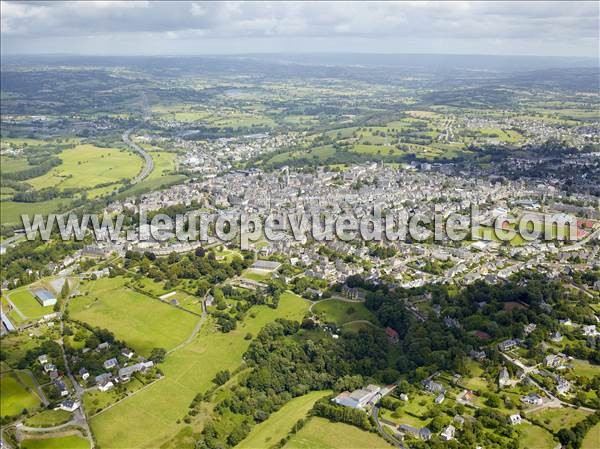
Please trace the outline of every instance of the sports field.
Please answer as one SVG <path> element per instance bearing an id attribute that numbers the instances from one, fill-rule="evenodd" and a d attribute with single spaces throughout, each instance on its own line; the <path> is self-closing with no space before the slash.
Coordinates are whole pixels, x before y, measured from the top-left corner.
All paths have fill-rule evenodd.
<path id="1" fill-rule="evenodd" d="M 39 318 L 47 314 L 53 313 L 53 306 L 43 307 L 41 305 L 33 295 L 28 288 L 20 288 L 9 293 L 10 300 L 21 313 L 29 319 Z"/>
<path id="2" fill-rule="evenodd" d="M 40 406 L 39 398 L 33 393 L 27 390 L 23 384 L 24 382 L 19 381 L 18 374 L 12 372 L 0 375 L 0 416 L 12 416 L 20 414 L 25 409 L 31 410 Z"/>
<path id="3" fill-rule="evenodd" d="M 286 404 L 279 410 L 271 415 L 267 420 L 254 427 L 246 439 L 236 447 L 240 449 L 252 449 L 268 447 L 278 442 L 287 435 L 298 420 L 305 417 L 316 401 L 329 393 L 320 391 L 310 393 L 293 399 Z"/>
<path id="4" fill-rule="evenodd" d="M 392 447 L 386 441 L 376 434 L 365 431 L 344 423 L 333 423 L 323 418 L 314 417 L 310 421 L 292 437 L 284 447 L 284 449 L 386 449 Z"/>
<path id="5" fill-rule="evenodd" d="M 137 393 L 91 419 L 91 425 L 99 445 L 104 449 L 128 447 L 157 447 L 172 438 L 187 425 L 176 422 L 187 413 L 189 404 L 198 392 L 204 392 L 213 385 L 212 380 L 218 371 L 226 369 L 233 370 L 239 366 L 242 361 L 242 356 L 251 342 L 243 338 L 249 332 L 255 335 L 268 323 L 280 317 L 300 321 L 308 307 L 307 301 L 287 291 L 282 296 L 277 310 L 264 306 L 252 307 L 253 318 L 250 314 L 243 323 L 238 323 L 237 329 L 226 334 L 216 331 L 210 319 L 205 323 L 201 331 L 191 343 L 168 355 L 161 367 L 165 377 L 151 386 Z"/>
<path id="6" fill-rule="evenodd" d="M 135 350 L 143 355 L 147 356 L 153 347 L 159 347 L 169 350 L 186 339 L 190 334 L 198 319 L 193 315 L 125 287 L 123 278 L 105 278 L 95 281 L 91 281 L 82 286 L 81 291 L 89 294 L 72 299 L 68 306 L 72 317 L 98 327 L 110 330 L 119 339 L 123 340 Z"/>

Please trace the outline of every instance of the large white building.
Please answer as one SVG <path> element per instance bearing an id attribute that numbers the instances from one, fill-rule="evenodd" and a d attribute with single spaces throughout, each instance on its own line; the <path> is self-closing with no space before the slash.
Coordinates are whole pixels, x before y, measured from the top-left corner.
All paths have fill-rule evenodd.
<path id="1" fill-rule="evenodd" d="M 364 409 L 368 404 L 377 402 L 381 396 L 380 392 L 381 388 L 375 385 L 369 385 L 365 388 L 356 390 L 352 392 L 343 392 L 331 400 L 340 405 L 352 408 Z"/>

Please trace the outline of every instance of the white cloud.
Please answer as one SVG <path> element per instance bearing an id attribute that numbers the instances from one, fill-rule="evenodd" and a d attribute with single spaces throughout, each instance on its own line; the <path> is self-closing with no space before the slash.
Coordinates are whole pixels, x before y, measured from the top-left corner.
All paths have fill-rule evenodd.
<path id="1" fill-rule="evenodd" d="M 344 49 L 344 43 L 361 42 L 361 49 L 388 51 L 395 44 L 399 52 L 407 51 L 406 42 L 412 42 L 411 51 L 428 51 L 445 41 L 449 47 L 442 52 L 453 53 L 521 53 L 595 55 L 598 51 L 598 2 L 284 2 L 88 2 L 21 2 L 3 1 L 1 6 L 2 20 L 2 50 L 9 53 L 53 51 L 95 53 L 97 49 L 84 37 L 121 42 L 120 48 L 132 52 L 148 52 L 153 43 L 164 52 L 176 52 L 208 43 L 226 52 L 253 50 L 249 46 L 263 40 L 259 47 L 280 51 L 290 50 L 309 51 Z M 289 39 L 296 39 L 297 46 L 289 47 Z M 169 41 L 171 47 L 163 45 L 162 39 Z"/>

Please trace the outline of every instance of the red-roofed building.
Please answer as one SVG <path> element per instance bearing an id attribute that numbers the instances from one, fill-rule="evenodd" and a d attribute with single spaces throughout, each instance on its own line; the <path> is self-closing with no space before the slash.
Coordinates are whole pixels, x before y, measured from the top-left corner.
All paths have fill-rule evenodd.
<path id="1" fill-rule="evenodd" d="M 399 337 L 398 333 L 394 329 L 390 327 L 386 327 L 385 330 L 388 340 L 391 344 L 397 344 L 399 341 Z"/>
<path id="2" fill-rule="evenodd" d="M 492 337 L 489 334 L 483 331 L 478 330 L 474 332 L 474 334 L 478 339 L 483 340 L 488 340 Z"/>

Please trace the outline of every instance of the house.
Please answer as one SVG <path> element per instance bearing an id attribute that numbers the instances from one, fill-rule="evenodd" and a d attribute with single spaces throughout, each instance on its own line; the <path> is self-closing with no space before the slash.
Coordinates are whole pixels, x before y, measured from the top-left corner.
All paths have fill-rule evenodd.
<path id="1" fill-rule="evenodd" d="M 73 401 L 73 400 L 68 399 L 66 400 L 65 400 L 60 404 L 58 408 L 65 411 L 69 412 L 73 412 L 77 409 L 78 409 L 80 405 L 77 401 Z"/>
<path id="2" fill-rule="evenodd" d="M 560 332 L 556 331 L 550 336 L 550 340 L 555 343 L 559 343 L 562 341 L 563 337 Z"/>
<path id="3" fill-rule="evenodd" d="M 444 393 L 440 393 L 436 398 L 434 402 L 436 403 L 434 404 L 440 404 L 445 400 L 445 396 Z"/>
<path id="4" fill-rule="evenodd" d="M 110 373 L 104 373 L 95 377 L 95 384 L 98 385 L 104 382 L 112 379 L 112 374 Z"/>
<path id="5" fill-rule="evenodd" d="M 509 339 L 502 342 L 498 344 L 498 347 L 500 351 L 507 351 L 512 349 L 518 346 L 518 344 L 517 340 L 513 339 Z"/>
<path id="6" fill-rule="evenodd" d="M 38 361 L 42 366 L 48 363 L 49 361 L 48 356 L 47 354 L 43 354 L 38 357 Z"/>
<path id="7" fill-rule="evenodd" d="M 465 421 L 465 418 L 462 416 L 457 414 L 457 415 L 454 416 L 454 420 L 457 424 L 462 425 L 464 425 Z"/>
<path id="8" fill-rule="evenodd" d="M 498 379 L 498 383 L 500 388 L 504 387 L 510 384 L 510 376 L 508 371 L 506 367 L 502 367 L 500 371 Z"/>
<path id="9" fill-rule="evenodd" d="M 387 334 L 388 342 L 391 344 L 397 344 L 399 341 L 399 335 L 396 330 L 390 327 L 386 327 L 385 330 L 386 336 Z"/>
<path id="10" fill-rule="evenodd" d="M 594 325 L 585 325 L 583 326 L 582 327 L 582 332 L 584 336 L 590 336 L 594 337 L 600 335 L 600 333 L 596 330 L 596 326 Z"/>
<path id="11" fill-rule="evenodd" d="M 521 398 L 521 401 L 527 404 L 534 405 L 540 405 L 544 402 L 543 401 L 542 397 L 537 394 L 532 394 L 528 395 Z"/>
<path id="12" fill-rule="evenodd" d="M 54 306 L 57 302 L 57 298 L 48 290 L 39 288 L 41 289 L 34 289 L 32 292 L 39 303 L 43 307 L 47 307 Z"/>
<path id="13" fill-rule="evenodd" d="M 344 284 L 342 288 L 342 293 L 343 291 L 344 295 L 348 297 L 348 298 L 355 299 L 358 297 L 358 289 L 356 288 L 348 287 L 348 286 Z"/>
<path id="14" fill-rule="evenodd" d="M 106 342 L 103 342 L 99 344 L 96 349 L 99 351 L 108 349 L 110 347 L 110 343 Z"/>
<path id="15" fill-rule="evenodd" d="M 65 383 L 62 380 L 58 379 L 56 380 L 55 380 L 54 384 L 57 389 L 62 397 L 67 396 L 69 393 Z"/>
<path id="16" fill-rule="evenodd" d="M 114 385 L 112 381 L 110 380 L 106 380 L 101 382 L 98 384 L 98 389 L 101 391 L 105 392 L 114 387 Z"/>
<path id="17" fill-rule="evenodd" d="M 568 326 L 572 326 L 573 324 L 571 320 L 571 319 L 566 318 L 568 319 L 560 319 L 559 322 L 560 325 Z"/>
<path id="18" fill-rule="evenodd" d="M 402 424 L 397 428 L 402 432 L 407 433 L 411 435 L 416 438 L 419 438 L 425 441 L 431 440 L 432 433 L 427 427 L 419 428 L 414 427 L 407 424 Z"/>
<path id="19" fill-rule="evenodd" d="M 134 352 L 131 350 L 127 348 L 123 348 L 121 351 L 121 355 L 127 358 L 128 359 L 130 359 L 134 356 Z"/>
<path id="20" fill-rule="evenodd" d="M 563 362 L 563 358 L 559 355 L 551 354 L 544 357 L 546 367 L 551 368 L 557 368 L 561 366 Z"/>
<path id="21" fill-rule="evenodd" d="M 514 414 L 509 416 L 509 421 L 511 425 L 517 425 L 522 423 L 522 419 L 520 415 L 521 414 Z"/>
<path id="22" fill-rule="evenodd" d="M 143 371 L 155 365 L 151 360 L 146 362 L 142 362 L 129 366 L 119 369 L 118 373 L 119 379 L 123 382 L 128 382 L 132 374 L 139 371 Z"/>
<path id="23" fill-rule="evenodd" d="M 380 392 L 381 388 L 374 385 L 369 385 L 365 388 L 356 390 L 351 393 L 346 391 L 339 394 L 339 395 L 332 399 L 332 401 L 340 405 L 352 408 L 364 409 L 368 404 L 377 402 L 381 396 Z"/>
<path id="24" fill-rule="evenodd" d="M 118 363 L 116 358 L 112 358 L 107 360 L 103 363 L 103 367 L 108 370 L 109 369 L 111 369 L 117 367 Z"/>
<path id="25" fill-rule="evenodd" d="M 399 397 L 401 400 L 407 402 L 409 399 L 408 395 L 404 393 L 401 393 Z"/>
<path id="26" fill-rule="evenodd" d="M 48 363 L 43 366 L 44 371 L 47 373 L 56 371 L 56 366 L 53 364 Z"/>
<path id="27" fill-rule="evenodd" d="M 86 368 L 82 368 L 79 370 L 79 374 L 83 380 L 87 380 L 88 379 L 90 375 L 87 369 Z"/>
<path id="28" fill-rule="evenodd" d="M 440 434 L 440 436 L 442 440 L 447 441 L 454 439 L 454 437 L 456 429 L 453 425 L 449 424 Z"/>
<path id="29" fill-rule="evenodd" d="M 556 388 L 557 393 L 562 394 L 562 395 L 566 394 L 570 391 L 571 387 L 571 385 L 569 381 L 563 378 L 558 377 Z"/>
<path id="30" fill-rule="evenodd" d="M 529 335 L 531 333 L 536 329 L 537 325 L 535 323 L 531 323 L 524 326 L 524 333 L 525 335 Z"/>
<path id="31" fill-rule="evenodd" d="M 486 355 L 485 351 L 479 351 L 471 350 L 469 353 L 469 355 L 472 359 L 480 362 L 486 359 Z"/>
<path id="32" fill-rule="evenodd" d="M 433 393 L 445 393 L 445 387 L 441 384 L 428 379 L 423 382 L 423 385 L 426 391 Z"/>
<path id="33" fill-rule="evenodd" d="M 459 395 L 458 399 L 463 401 L 466 402 L 472 402 L 475 398 L 475 396 L 471 390 L 463 390 L 463 392 Z"/>

